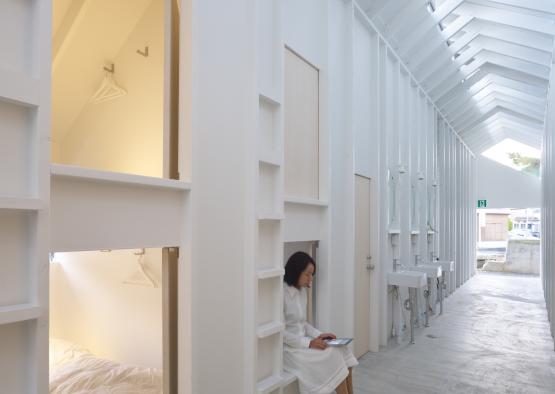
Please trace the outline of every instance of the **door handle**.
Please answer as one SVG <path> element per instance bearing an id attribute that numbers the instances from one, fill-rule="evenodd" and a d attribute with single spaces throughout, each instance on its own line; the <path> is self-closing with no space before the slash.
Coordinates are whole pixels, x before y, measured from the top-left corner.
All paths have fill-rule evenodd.
<path id="1" fill-rule="evenodd" d="M 371 255 L 367 255 L 366 258 L 366 260 L 371 260 L 372 258 L 372 256 Z"/>
<path id="2" fill-rule="evenodd" d="M 367 270 L 372 271 L 376 268 L 375 267 L 373 264 L 367 264 L 366 267 Z"/>

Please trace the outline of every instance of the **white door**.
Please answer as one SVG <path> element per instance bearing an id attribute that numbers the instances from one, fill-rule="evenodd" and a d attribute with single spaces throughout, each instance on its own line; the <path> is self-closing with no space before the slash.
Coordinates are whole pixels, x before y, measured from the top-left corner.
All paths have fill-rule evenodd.
<path id="1" fill-rule="evenodd" d="M 374 268 L 370 253 L 370 239 L 371 233 L 370 228 L 371 224 L 370 199 L 371 194 L 370 183 L 370 179 L 357 175 L 355 179 L 355 274 L 355 335 L 354 346 L 355 356 L 358 358 L 370 350 L 370 287 L 371 275 Z"/>
<path id="2" fill-rule="evenodd" d="M 286 196 L 303 197 L 315 199 L 319 199 L 319 70 L 292 51 L 286 48 L 285 52 L 284 117 L 284 154 L 285 158 L 284 191 Z"/>

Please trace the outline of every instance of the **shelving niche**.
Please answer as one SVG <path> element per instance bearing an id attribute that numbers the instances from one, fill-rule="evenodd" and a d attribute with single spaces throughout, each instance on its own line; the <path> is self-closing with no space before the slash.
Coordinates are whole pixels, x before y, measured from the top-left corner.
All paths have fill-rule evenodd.
<path id="1" fill-rule="evenodd" d="M 22 322 L 0 325 L 0 357 L 0 380 L 2 383 L 2 392 L 8 393 L 35 392 L 33 389 L 33 382 L 28 379 L 28 372 L 35 370 L 32 359 L 35 342 L 36 321 L 22 321 Z M 22 387 L 27 390 L 21 391 Z"/>
<path id="2" fill-rule="evenodd" d="M 2 166 L 0 166 L 0 197 L 29 198 L 36 196 L 36 190 L 33 186 L 38 174 L 38 147 L 36 133 L 33 126 L 33 121 L 36 111 L 32 108 L 3 101 L 0 101 L 0 138 L 2 142 L 0 146 L 0 155 L 2 159 Z"/>
<path id="3" fill-rule="evenodd" d="M 2 259 L 0 263 L 0 307 L 4 307 L 14 305 L 25 304 L 32 301 L 31 296 L 32 290 L 30 286 L 33 269 L 33 263 L 32 247 L 30 247 L 29 242 L 34 243 L 34 229 L 36 221 L 36 213 L 32 211 L 12 210 L 0 209 L 0 250 L 2 250 Z"/>

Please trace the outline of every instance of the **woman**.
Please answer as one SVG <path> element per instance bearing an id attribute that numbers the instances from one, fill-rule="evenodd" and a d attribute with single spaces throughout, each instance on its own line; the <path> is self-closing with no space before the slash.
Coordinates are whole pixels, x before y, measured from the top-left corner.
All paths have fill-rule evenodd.
<path id="1" fill-rule="evenodd" d="M 331 333 L 322 333 L 306 322 L 307 298 L 307 290 L 311 285 L 316 266 L 315 261 L 307 254 L 303 252 L 296 252 L 289 259 L 285 267 L 284 286 L 284 316 L 286 328 L 284 334 L 284 369 L 298 377 L 301 394 L 329 394 L 335 390 L 337 394 L 352 394 L 352 367 L 358 364 L 356 359 L 346 346 L 329 348 L 325 340 L 329 338 L 336 339 L 335 335 Z"/>

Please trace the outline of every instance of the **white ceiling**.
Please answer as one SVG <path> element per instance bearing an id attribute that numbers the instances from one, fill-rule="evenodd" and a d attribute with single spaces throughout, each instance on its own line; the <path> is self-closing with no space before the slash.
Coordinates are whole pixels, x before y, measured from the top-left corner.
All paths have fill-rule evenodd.
<path id="1" fill-rule="evenodd" d="M 480 153 L 506 138 L 511 138 L 537 148 L 541 147 L 547 91 L 552 60 L 553 40 L 555 33 L 555 0 L 358 0 L 359 4 L 394 48 L 455 129 L 473 151 Z"/>

